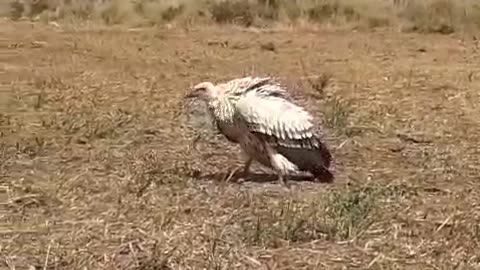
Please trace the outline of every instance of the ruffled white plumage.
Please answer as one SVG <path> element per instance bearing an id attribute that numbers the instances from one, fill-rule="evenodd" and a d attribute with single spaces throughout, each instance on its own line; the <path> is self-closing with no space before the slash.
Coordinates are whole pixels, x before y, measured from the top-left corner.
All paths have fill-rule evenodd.
<path id="1" fill-rule="evenodd" d="M 332 157 L 329 151 L 315 132 L 312 116 L 303 108 L 292 102 L 286 89 L 272 78 L 268 77 L 244 77 L 216 85 L 212 91 L 213 95 L 208 102 L 219 130 L 229 140 L 240 145 L 249 158 L 245 166 L 245 172 L 250 165 L 252 158 L 263 164 L 276 170 L 279 176 L 279 181 L 283 182 L 284 176 L 290 172 L 299 170 L 311 172 L 316 178 L 325 177 L 329 181 L 333 181 L 333 176 L 328 169 L 330 165 Z"/>
<path id="2" fill-rule="evenodd" d="M 313 124 L 311 123 L 312 118 L 309 113 L 304 110 L 300 107 L 282 98 L 269 96 L 263 97 L 253 91 L 246 94 L 237 101 L 235 108 L 237 121 L 245 121 L 250 131 L 261 133 L 283 140 L 293 139 L 295 140 L 304 139 L 312 137 Z"/>

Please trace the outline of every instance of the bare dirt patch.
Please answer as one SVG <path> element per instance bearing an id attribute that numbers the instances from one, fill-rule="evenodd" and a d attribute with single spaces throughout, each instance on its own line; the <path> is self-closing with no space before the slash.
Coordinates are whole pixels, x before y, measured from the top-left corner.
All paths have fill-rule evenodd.
<path id="1" fill-rule="evenodd" d="M 231 27 L 203 27 L 186 30 L 155 28 L 131 30 L 122 27 L 97 29 L 89 28 L 75 30 L 21 22 L 3 22 L 1 26 L 2 37 L 0 71 L 0 265 L 12 269 L 148 269 L 363 269 L 475 269 L 480 267 L 479 247 L 480 197 L 479 191 L 480 131 L 480 73 L 478 43 L 453 36 L 390 32 L 314 31 L 246 31 Z M 229 167 L 239 165 L 238 150 L 207 130 L 195 149 L 187 148 L 196 134 L 190 126 L 206 119 L 178 116 L 178 100 L 189 86 L 200 81 L 229 79 L 252 72 L 277 76 L 295 85 L 310 110 L 323 122 L 337 161 L 337 180 L 333 185 L 296 182 L 290 194 L 279 188 L 275 181 L 252 181 L 241 184 L 221 182 L 221 177 Z"/>

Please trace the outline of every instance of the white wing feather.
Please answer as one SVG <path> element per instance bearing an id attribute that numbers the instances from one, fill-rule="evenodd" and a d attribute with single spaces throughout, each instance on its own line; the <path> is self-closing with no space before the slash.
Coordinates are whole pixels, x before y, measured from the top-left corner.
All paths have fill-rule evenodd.
<path id="1" fill-rule="evenodd" d="M 313 136 L 313 127 L 311 115 L 302 108 L 282 98 L 273 96 L 260 96 L 254 91 L 244 94 L 236 105 L 236 117 L 246 122 L 248 128 L 252 131 L 275 137 L 282 140 L 297 140 L 309 138 Z"/>
<path id="2" fill-rule="evenodd" d="M 231 80 L 225 83 L 216 86 L 224 90 L 226 95 L 243 95 L 246 91 L 254 88 L 258 94 L 272 94 L 274 93 L 286 96 L 285 95 L 287 94 L 285 90 L 281 85 L 275 82 L 273 78 L 269 77 L 245 77 Z"/>
<path id="3" fill-rule="evenodd" d="M 269 77 L 253 77 L 250 76 L 246 77 L 234 79 L 233 79 L 221 85 L 226 88 L 226 92 L 231 93 L 242 93 L 243 91 L 256 84 L 262 82 L 270 81 L 272 79 Z"/>

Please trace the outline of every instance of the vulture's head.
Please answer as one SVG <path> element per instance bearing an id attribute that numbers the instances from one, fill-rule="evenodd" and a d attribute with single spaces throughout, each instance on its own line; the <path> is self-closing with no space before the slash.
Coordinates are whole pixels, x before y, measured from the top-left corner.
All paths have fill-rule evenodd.
<path id="1" fill-rule="evenodd" d="M 185 96 L 186 99 L 199 99 L 207 102 L 217 97 L 217 90 L 215 86 L 210 82 L 203 82 L 194 86 Z"/>

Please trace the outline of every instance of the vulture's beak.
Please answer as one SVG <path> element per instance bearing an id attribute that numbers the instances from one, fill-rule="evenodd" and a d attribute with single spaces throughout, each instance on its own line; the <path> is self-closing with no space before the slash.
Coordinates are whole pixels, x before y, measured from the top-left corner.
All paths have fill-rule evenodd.
<path id="1" fill-rule="evenodd" d="M 193 90 L 190 90 L 185 96 L 184 94 L 184 99 L 186 100 L 191 99 L 197 97 L 198 97 L 198 95 L 197 91 L 196 91 L 192 89 Z"/>

